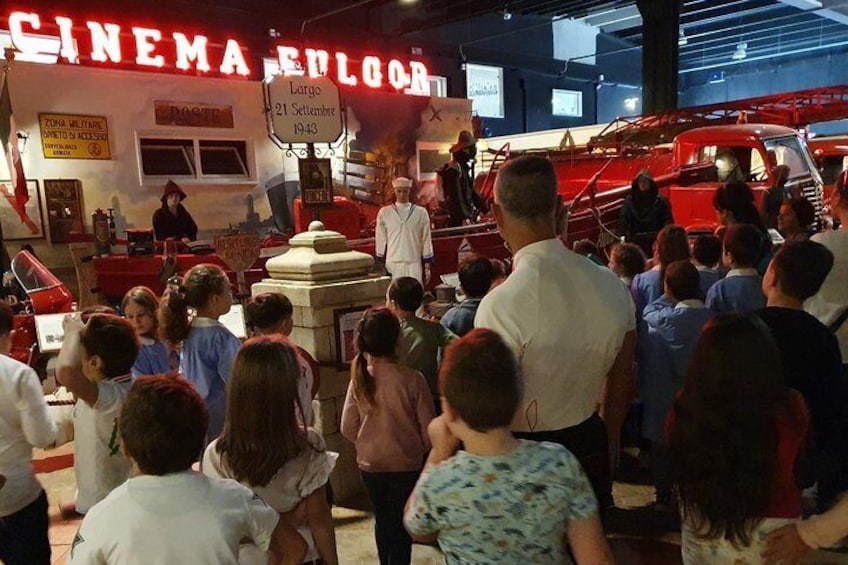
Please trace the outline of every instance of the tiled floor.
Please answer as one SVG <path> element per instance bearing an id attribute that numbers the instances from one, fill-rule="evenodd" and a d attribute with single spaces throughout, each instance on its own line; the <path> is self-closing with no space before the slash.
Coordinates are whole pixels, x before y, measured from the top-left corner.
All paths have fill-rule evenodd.
<path id="1" fill-rule="evenodd" d="M 617 563 L 624 565 L 680 565 L 679 534 L 673 517 L 659 514 L 645 507 L 653 498 L 653 488 L 642 484 L 628 473 L 621 473 L 629 482 L 617 481 L 614 491 L 617 508 L 604 518 Z M 37 467 L 49 471 L 38 475 L 48 494 L 50 505 L 50 526 L 49 535 L 53 552 L 52 563 L 65 564 L 69 561 L 71 544 L 79 526 L 80 519 L 62 520 L 59 511 L 59 503 L 73 499 L 75 492 L 74 472 L 70 467 L 55 469 L 72 463 L 72 446 L 66 446 L 58 450 L 37 454 Z M 340 562 L 345 565 L 372 565 L 377 563 L 376 550 L 373 538 L 373 519 L 370 513 L 367 497 L 363 495 L 345 501 L 333 508 Z M 434 547 L 415 545 L 413 551 L 413 565 L 433 565 L 443 563 L 440 552 Z M 848 556 L 829 554 L 819 554 L 805 563 L 828 564 L 848 564 Z"/>

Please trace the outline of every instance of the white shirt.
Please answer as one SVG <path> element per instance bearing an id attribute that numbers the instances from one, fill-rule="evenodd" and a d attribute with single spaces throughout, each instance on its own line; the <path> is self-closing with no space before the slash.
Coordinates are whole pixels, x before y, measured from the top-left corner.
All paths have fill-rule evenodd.
<path id="1" fill-rule="evenodd" d="M 425 208 L 411 204 L 405 205 L 393 204 L 381 208 L 377 215 L 375 236 L 376 240 L 376 255 L 381 258 L 385 258 L 387 262 L 413 262 L 430 261 L 433 257 L 433 249 L 431 237 L 430 218 Z"/>
<path id="2" fill-rule="evenodd" d="M 806 311 L 818 319 L 825 325 L 830 326 L 848 306 L 848 229 L 843 228 L 839 230 L 823 232 L 812 236 L 811 240 L 827 247 L 834 254 L 834 264 L 818 293 L 806 301 L 804 305 Z M 836 335 L 839 343 L 843 364 L 848 364 L 848 321 L 844 321 Z"/>
<path id="3" fill-rule="evenodd" d="M 215 479 L 190 471 L 162 476 L 144 475 L 130 479 L 113 491 L 108 497 L 91 509 L 84 519 L 73 544 L 70 564 L 160 565 L 173 564 L 205 564 L 236 565 L 238 561 L 239 540 L 248 538 L 264 549 L 268 547 L 280 515 L 247 488 L 232 480 Z"/>
<path id="4" fill-rule="evenodd" d="M 285 463 L 267 485 L 259 487 L 244 484 L 259 496 L 276 511 L 282 513 L 291 511 L 303 500 L 317 490 L 325 486 L 335 465 L 338 454 L 326 451 L 326 445 L 322 436 L 313 429 L 309 429 L 307 437 L 310 446 L 293 459 Z M 217 450 L 217 438 L 206 449 L 203 457 L 202 466 L 203 471 L 207 476 L 219 478 L 234 478 L 233 473 Z M 311 561 L 319 558 L 311 532 L 307 526 L 297 529 L 307 542 L 309 549 L 303 561 Z M 254 557 L 255 551 L 242 547 L 240 560 L 241 565 L 258 560 Z"/>
<path id="5" fill-rule="evenodd" d="M 102 500 L 116 487 L 126 481 L 130 474 L 130 466 L 121 453 L 118 432 L 118 418 L 123 404 L 132 382 L 131 374 L 97 382 L 99 396 L 93 407 L 78 399 L 74 409 L 74 470 L 78 489 L 76 507 L 78 512 L 85 513 L 93 506 Z"/>
<path id="6" fill-rule="evenodd" d="M 46 447 L 55 441 L 56 427 L 49 413 L 37 375 L 30 367 L 4 355 L 0 355 L 0 472 L 6 479 L 6 483 L 0 490 L 0 517 L 7 516 L 23 509 L 37 499 L 42 489 L 33 472 L 31 461 L 33 447 Z"/>
<path id="7" fill-rule="evenodd" d="M 514 256 L 515 270 L 506 281 L 483 298 L 475 316 L 475 327 L 491 328 L 500 334 L 518 357 L 523 387 L 523 398 L 511 428 L 516 431 L 553 431 L 577 425 L 589 418 L 597 408 L 607 374 L 618 354 L 626 334 L 635 328 L 635 308 L 628 291 L 611 271 L 599 268 L 591 262 L 567 249 L 559 238 L 534 243 L 519 250 Z"/>

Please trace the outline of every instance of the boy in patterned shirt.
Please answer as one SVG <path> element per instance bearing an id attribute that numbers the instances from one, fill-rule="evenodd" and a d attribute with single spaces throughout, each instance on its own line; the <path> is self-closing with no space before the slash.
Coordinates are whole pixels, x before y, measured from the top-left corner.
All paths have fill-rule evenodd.
<path id="1" fill-rule="evenodd" d="M 613 558 L 604 536 L 592 488 L 577 460 L 568 450 L 558 444 L 520 440 L 513 437 L 509 428 L 520 400 L 517 361 L 501 337 L 491 330 L 475 329 L 448 348 L 441 370 L 439 382 L 444 413 L 430 424 L 428 431 L 433 447 L 424 470 L 407 504 L 404 523 L 413 539 L 420 542 L 438 541 L 448 563 L 571 563 L 566 544 L 578 563 L 613 564 Z M 461 441 L 465 449 L 457 451 Z"/>

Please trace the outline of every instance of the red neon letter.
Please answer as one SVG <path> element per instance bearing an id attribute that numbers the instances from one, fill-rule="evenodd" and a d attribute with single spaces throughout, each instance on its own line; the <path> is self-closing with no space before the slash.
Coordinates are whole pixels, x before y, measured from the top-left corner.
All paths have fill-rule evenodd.
<path id="1" fill-rule="evenodd" d="M 405 71 L 404 65 L 399 61 L 393 58 L 388 65 L 388 76 L 390 85 L 397 90 L 401 90 L 409 84 L 409 78 Z"/>
<path id="2" fill-rule="evenodd" d="M 329 56 L 328 52 L 324 50 L 320 50 L 306 49 L 305 51 L 307 62 L 308 75 L 313 78 L 322 76 L 326 76 L 328 72 Z"/>
<path id="3" fill-rule="evenodd" d="M 61 47 L 59 55 L 70 63 L 75 64 L 79 64 L 78 53 L 76 48 L 72 34 L 73 23 L 71 19 L 66 17 L 57 16 L 55 20 L 60 32 Z"/>
<path id="4" fill-rule="evenodd" d="M 37 45 L 34 44 L 23 34 L 22 23 L 27 22 L 34 31 L 40 29 L 40 19 L 37 13 L 13 12 L 9 15 L 8 22 L 12 45 L 14 49 L 26 54 L 37 54 L 39 51 Z"/>
<path id="5" fill-rule="evenodd" d="M 250 70 L 247 66 L 242 53 L 241 48 L 236 40 L 229 39 L 227 42 L 224 55 L 220 67 L 220 72 L 226 74 L 232 74 L 234 71 L 241 75 L 246 76 L 250 74 Z"/>
<path id="6" fill-rule="evenodd" d="M 299 57 L 299 51 L 297 48 L 285 46 L 277 46 L 278 57 L 278 61 L 280 68 L 280 73 L 283 75 L 302 75 L 303 73 L 298 61 Z"/>
<path id="7" fill-rule="evenodd" d="M 137 53 L 136 62 L 139 65 L 159 67 L 164 66 L 164 59 L 162 55 L 150 56 L 155 48 L 154 42 L 160 41 L 162 36 L 160 30 L 137 27 L 133 27 L 132 31 L 135 36 Z"/>
<path id="8" fill-rule="evenodd" d="M 381 62 L 378 57 L 370 56 L 363 57 L 362 66 L 362 77 L 365 84 L 373 88 L 382 88 L 382 74 L 380 70 Z"/>
<path id="9" fill-rule="evenodd" d="M 338 82 L 349 86 L 356 86 L 358 81 L 356 76 L 350 75 L 348 73 L 348 56 L 342 52 L 337 52 L 336 55 L 337 66 Z"/>
<path id="10" fill-rule="evenodd" d="M 118 25 L 109 23 L 102 25 L 97 22 L 88 21 L 86 25 L 90 29 L 92 48 L 91 59 L 100 62 L 106 62 L 110 60 L 115 63 L 120 63 L 122 59 L 120 43 L 120 28 Z"/>
<path id="11" fill-rule="evenodd" d="M 172 34 L 175 42 L 177 57 L 176 67 L 182 70 L 188 70 L 191 68 L 190 61 L 196 61 L 196 70 L 203 72 L 207 72 L 211 69 L 208 63 L 206 47 L 207 43 L 207 38 L 202 35 L 195 35 L 191 44 L 185 35 L 177 32 Z"/>
<path id="12" fill-rule="evenodd" d="M 418 94 L 425 95 L 429 94 L 428 71 L 426 67 L 422 62 L 412 61 L 410 64 L 411 77 L 410 90 Z"/>

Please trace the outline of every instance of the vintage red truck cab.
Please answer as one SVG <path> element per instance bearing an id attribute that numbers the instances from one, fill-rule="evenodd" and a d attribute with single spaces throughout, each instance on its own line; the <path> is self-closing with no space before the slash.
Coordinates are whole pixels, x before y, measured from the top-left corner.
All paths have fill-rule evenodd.
<path id="1" fill-rule="evenodd" d="M 766 190 L 775 183 L 775 166 L 782 165 L 789 166 L 789 179 L 786 184 L 789 189 L 797 188 L 814 206 L 819 217 L 822 211 L 822 180 L 805 141 L 792 129 L 782 126 L 762 124 L 745 124 L 705 127 L 687 131 L 674 138 L 673 173 L 683 173 L 688 165 L 713 165 L 688 179 L 685 173 L 664 189 L 671 202 L 675 221 L 691 232 L 712 230 L 718 222 L 712 204 L 713 194 L 719 185 L 734 180 L 745 181 L 753 190 L 758 203 Z"/>

